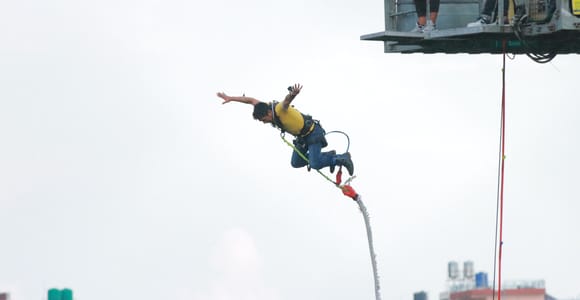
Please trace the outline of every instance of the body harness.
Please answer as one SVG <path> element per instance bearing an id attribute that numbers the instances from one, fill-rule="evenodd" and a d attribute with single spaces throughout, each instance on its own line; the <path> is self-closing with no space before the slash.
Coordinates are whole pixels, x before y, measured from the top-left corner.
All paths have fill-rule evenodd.
<path id="1" fill-rule="evenodd" d="M 312 132 L 314 129 L 315 124 L 319 124 L 319 121 L 312 118 L 312 116 L 304 114 L 300 112 L 303 118 L 304 123 L 302 128 L 300 132 L 297 136 L 297 139 L 303 138 Z M 286 131 L 282 123 L 278 117 L 275 110 L 276 105 L 280 102 L 275 101 L 271 101 L 271 106 L 273 122 L 273 126 L 278 128 L 283 133 L 287 132 Z"/>

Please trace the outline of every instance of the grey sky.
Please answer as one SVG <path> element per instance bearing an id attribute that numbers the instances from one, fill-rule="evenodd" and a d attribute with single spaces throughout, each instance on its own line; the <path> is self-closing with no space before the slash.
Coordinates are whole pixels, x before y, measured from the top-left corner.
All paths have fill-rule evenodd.
<path id="1" fill-rule="evenodd" d="M 267 0 L 194 2 L 188 1 L 28 1 L 2 1 L 0 14 L 0 291 L 10 291 L 14 300 L 44 300 L 47 288 L 72 287 L 77 299 L 186 299 L 190 300 L 269 299 L 373 299 L 372 275 L 363 221 L 356 205 L 315 173 L 290 168 L 290 150 L 272 128 L 252 120 L 250 108 L 238 103 L 223 105 L 214 92 L 252 96 L 263 100 L 282 99 L 288 85 L 298 82 L 305 86 L 294 105 L 319 119 L 327 130 L 343 130 L 350 134 L 357 177 L 352 185 L 362 194 L 371 216 L 384 299 L 410 300 L 414 291 L 426 290 L 434 300 L 445 287 L 447 261 L 474 260 L 476 271 L 492 273 L 501 90 L 501 55 L 411 55 L 383 54 L 381 43 L 359 41 L 359 35 L 383 30 L 383 5 L 381 0 L 272 2 Z M 579 57 L 571 54 L 542 66 L 521 55 L 508 62 L 504 248 L 503 279 L 545 279 L 548 293 L 565 299 L 580 296 L 577 273 L 580 269 L 579 202 L 580 105 L 576 93 Z M 346 144 L 340 136 L 331 136 L 331 146 L 342 152 Z"/>

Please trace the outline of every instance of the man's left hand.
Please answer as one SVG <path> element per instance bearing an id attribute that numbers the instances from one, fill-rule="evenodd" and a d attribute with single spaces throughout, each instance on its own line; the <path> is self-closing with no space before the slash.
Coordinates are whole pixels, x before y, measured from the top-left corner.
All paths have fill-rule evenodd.
<path id="1" fill-rule="evenodd" d="M 295 96 L 299 94 L 303 86 L 299 84 L 294 84 L 291 89 L 290 94 L 293 96 Z"/>

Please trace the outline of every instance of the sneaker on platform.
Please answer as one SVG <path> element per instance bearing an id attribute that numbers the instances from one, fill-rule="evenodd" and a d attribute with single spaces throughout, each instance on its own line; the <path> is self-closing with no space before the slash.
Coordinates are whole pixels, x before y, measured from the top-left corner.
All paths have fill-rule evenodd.
<path id="1" fill-rule="evenodd" d="M 412 30 L 410 31 L 412 32 L 423 33 L 424 31 L 425 25 L 421 25 L 417 23 L 416 22 L 416 27 Z"/>
<path id="2" fill-rule="evenodd" d="M 475 21 L 467 24 L 467 27 L 475 27 L 482 26 L 490 24 L 490 20 L 489 19 L 482 16 Z"/>
<path id="3" fill-rule="evenodd" d="M 437 28 L 435 23 L 434 23 L 430 20 L 428 20 L 426 25 L 425 26 L 423 30 L 424 32 L 428 32 L 437 31 Z"/>

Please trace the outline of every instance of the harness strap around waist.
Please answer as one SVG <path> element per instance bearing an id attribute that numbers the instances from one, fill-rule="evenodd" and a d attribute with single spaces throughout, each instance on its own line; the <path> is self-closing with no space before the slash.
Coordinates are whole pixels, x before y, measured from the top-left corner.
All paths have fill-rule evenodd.
<path id="1" fill-rule="evenodd" d="M 301 131 L 298 136 L 300 137 L 304 137 L 308 135 L 312 132 L 313 132 L 315 127 L 318 122 L 317 120 L 313 120 L 310 116 L 310 118 L 305 118 L 304 121 L 304 125 Z"/>

